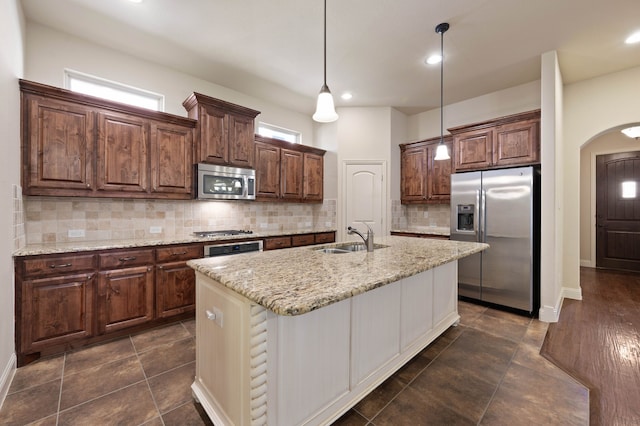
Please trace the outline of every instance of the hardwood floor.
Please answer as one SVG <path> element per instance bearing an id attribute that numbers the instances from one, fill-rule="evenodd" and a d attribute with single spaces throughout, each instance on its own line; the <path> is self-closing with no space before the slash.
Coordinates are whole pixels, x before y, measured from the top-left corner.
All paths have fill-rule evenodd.
<path id="1" fill-rule="evenodd" d="M 591 426 L 604 425 L 640 425 L 640 273 L 581 268 L 582 301 L 565 299 L 559 321 L 549 326 L 546 338 L 541 349 L 541 354 L 589 388 L 590 392 L 590 422 Z"/>

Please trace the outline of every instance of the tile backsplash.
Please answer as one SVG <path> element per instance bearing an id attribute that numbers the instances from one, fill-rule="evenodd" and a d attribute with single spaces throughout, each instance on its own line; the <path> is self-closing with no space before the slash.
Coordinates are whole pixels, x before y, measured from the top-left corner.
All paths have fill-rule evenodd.
<path id="1" fill-rule="evenodd" d="M 21 187 L 17 185 L 13 185 L 13 243 L 14 241 L 13 247 L 15 251 L 25 246 L 26 242 L 24 204 Z"/>
<path id="2" fill-rule="evenodd" d="M 256 232 L 265 231 L 286 231 L 290 230 L 336 228 L 336 199 L 327 199 L 321 204 L 269 203 L 242 201 L 225 202 L 210 201 L 134 200 L 50 197 L 24 197 L 26 244 L 141 238 L 169 238 L 190 236 L 192 232 L 204 230 L 239 229 L 250 229 Z"/>
<path id="3" fill-rule="evenodd" d="M 414 227 L 443 227 L 448 228 L 450 225 L 450 204 L 420 204 L 402 205 L 399 200 L 392 200 L 392 229 L 404 229 Z"/>

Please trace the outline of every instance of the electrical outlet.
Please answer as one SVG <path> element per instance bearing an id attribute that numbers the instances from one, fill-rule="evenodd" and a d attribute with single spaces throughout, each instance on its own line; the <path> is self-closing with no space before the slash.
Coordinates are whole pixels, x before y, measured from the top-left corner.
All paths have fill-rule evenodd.
<path id="1" fill-rule="evenodd" d="M 80 238 L 85 237 L 85 230 L 83 229 L 76 229 L 72 230 L 68 230 L 68 237 L 71 238 Z"/>
<path id="2" fill-rule="evenodd" d="M 158 234 L 162 232 L 162 227 L 160 226 L 152 226 L 149 228 L 149 232 L 152 234 Z"/>

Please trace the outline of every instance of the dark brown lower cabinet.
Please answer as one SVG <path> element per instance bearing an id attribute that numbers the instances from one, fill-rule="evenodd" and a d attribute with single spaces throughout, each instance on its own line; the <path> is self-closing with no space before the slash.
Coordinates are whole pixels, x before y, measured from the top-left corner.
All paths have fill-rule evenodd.
<path id="1" fill-rule="evenodd" d="M 195 310 L 195 271 L 186 264 L 188 260 L 204 257 L 204 242 L 153 247 L 127 248 L 28 256 L 15 258 L 16 350 L 19 368 L 46 355 L 52 355 L 116 337 L 138 332 L 155 326 L 193 317 Z M 276 244 L 272 247 L 265 240 L 265 249 L 291 247 L 292 239 L 299 245 L 335 241 L 335 232 L 324 232 L 272 238 Z"/>
<path id="2" fill-rule="evenodd" d="M 161 264 L 156 267 L 156 311 L 158 317 L 170 317 L 182 313 L 195 311 L 195 272 L 192 268 L 188 266 L 186 261 Z"/>
<path id="3" fill-rule="evenodd" d="M 110 271 L 100 272 L 98 286 L 99 290 L 98 305 L 98 329 L 100 333 L 108 333 L 125 328 L 128 328 L 148 322 L 153 319 L 154 307 L 154 296 L 153 292 L 154 284 L 153 266 L 140 266 Z"/>
<path id="4" fill-rule="evenodd" d="M 96 282 L 96 273 L 85 273 L 56 277 L 27 280 L 22 283 L 21 306 L 19 329 L 21 348 L 22 352 L 33 352 L 49 346 L 63 344 L 77 339 L 91 337 L 94 333 L 93 311 Z"/>

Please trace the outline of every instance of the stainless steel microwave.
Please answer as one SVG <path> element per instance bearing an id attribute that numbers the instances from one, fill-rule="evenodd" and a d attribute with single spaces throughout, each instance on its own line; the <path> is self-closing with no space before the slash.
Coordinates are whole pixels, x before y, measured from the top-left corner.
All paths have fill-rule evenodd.
<path id="1" fill-rule="evenodd" d="M 255 170 L 250 169 L 238 168 L 200 163 L 197 167 L 197 190 L 198 194 L 197 198 L 202 200 L 211 199 L 234 200 L 255 200 Z"/>

